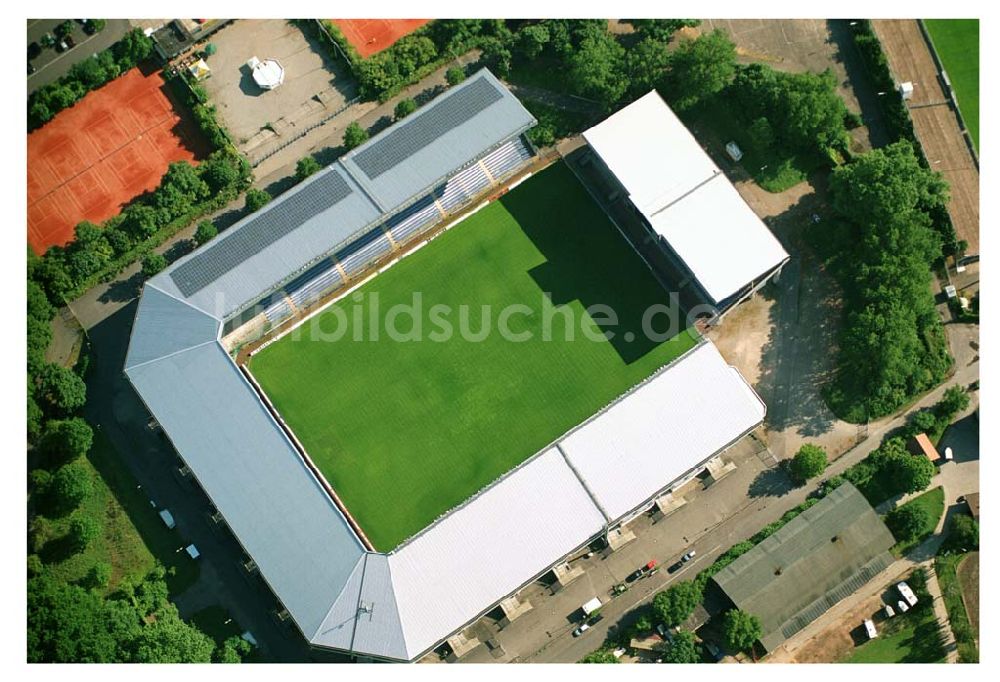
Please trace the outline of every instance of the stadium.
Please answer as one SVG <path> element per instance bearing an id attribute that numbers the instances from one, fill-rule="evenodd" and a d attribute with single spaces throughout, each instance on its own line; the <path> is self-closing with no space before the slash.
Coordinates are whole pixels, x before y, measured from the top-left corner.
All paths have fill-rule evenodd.
<path id="1" fill-rule="evenodd" d="M 713 320 L 776 274 L 788 256 L 747 205 L 715 200 L 739 219 L 732 228 L 745 240 L 742 268 L 721 289 L 701 261 L 685 258 L 696 240 L 721 238 L 717 215 L 698 216 L 684 203 L 718 180 L 719 170 L 666 198 L 693 237 L 661 230 L 660 252 L 672 255 L 671 270 L 663 270 L 606 206 L 595 186 L 585 186 L 565 161 L 539 157 L 524 135 L 536 120 L 488 70 L 482 70 L 150 279 L 143 288 L 125 365 L 126 375 L 287 613 L 311 645 L 373 659 L 413 662 L 447 640 L 456 651 L 464 627 L 495 607 L 517 612 L 517 592 L 597 540 L 612 549 L 629 535 L 624 525 L 695 475 L 761 423 L 767 408 L 744 379 L 693 326 L 647 334 L 645 313 L 670 297 L 663 284 L 681 269 L 712 295 L 705 318 Z M 522 312 L 508 318 L 508 331 L 525 340 L 452 334 L 441 340 L 400 341 L 358 336 L 378 314 L 375 301 L 387 307 L 412 301 L 415 291 L 435 305 L 483 304 Z M 649 136 L 676 137 L 673 113 L 653 92 L 586 133 L 584 137 L 657 98 L 668 124 L 650 122 Z M 592 311 L 599 303 L 617 312 L 616 335 L 604 335 Z M 627 192 L 630 184 L 623 164 L 592 163 Z M 683 157 L 659 159 L 662 177 L 680 178 Z M 649 153 L 678 149 L 693 155 L 689 141 L 648 145 Z M 347 336 L 333 341 L 320 332 L 343 319 Z M 559 329 L 548 338 L 540 324 L 548 311 Z M 410 320 L 414 325 L 432 314 L 418 311 Z M 642 203 L 629 191 L 622 201 Z"/>

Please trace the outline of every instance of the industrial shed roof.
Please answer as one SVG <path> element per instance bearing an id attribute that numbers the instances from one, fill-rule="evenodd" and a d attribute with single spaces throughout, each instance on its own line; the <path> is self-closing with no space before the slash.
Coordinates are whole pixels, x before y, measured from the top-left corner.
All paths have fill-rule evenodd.
<path id="1" fill-rule="evenodd" d="M 716 303 L 720 303 L 785 261 L 788 255 L 766 225 L 761 221 L 669 107 L 654 90 L 583 133 L 584 138 L 629 194 L 629 198 L 653 228 L 685 263 L 705 291 Z"/>
<path id="2" fill-rule="evenodd" d="M 764 633 L 760 640 L 767 651 L 774 649 L 838 602 L 850 595 L 894 561 L 888 551 L 894 543 L 894 538 L 872 507 L 853 485 L 845 482 L 813 506 L 800 514 L 768 538 L 715 575 L 712 579 L 738 608 L 759 617 Z"/>

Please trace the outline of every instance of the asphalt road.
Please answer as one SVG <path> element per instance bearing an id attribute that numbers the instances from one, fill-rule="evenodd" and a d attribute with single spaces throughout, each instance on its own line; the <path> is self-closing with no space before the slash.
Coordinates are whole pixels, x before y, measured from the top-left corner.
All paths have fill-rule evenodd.
<path id="1" fill-rule="evenodd" d="M 119 40 L 131 27 L 130 21 L 123 19 L 109 19 L 103 30 L 91 36 L 86 34 L 79 23 L 73 19 L 74 29 L 71 35 L 75 42 L 75 47 L 60 53 L 54 48 L 42 48 L 42 54 L 30 62 L 37 71 L 27 76 L 27 89 L 29 94 L 35 90 L 56 80 L 68 72 L 73 65 L 108 47 Z M 64 19 L 29 19 L 27 23 L 27 44 L 40 41 L 45 34 L 51 32 Z"/>

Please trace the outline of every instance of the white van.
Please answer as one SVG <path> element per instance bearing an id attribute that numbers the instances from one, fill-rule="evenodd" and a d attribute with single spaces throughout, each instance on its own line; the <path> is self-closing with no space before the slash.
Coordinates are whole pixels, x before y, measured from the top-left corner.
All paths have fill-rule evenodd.
<path id="1" fill-rule="evenodd" d="M 873 621 L 869 619 L 862 621 L 869 639 L 873 639 L 877 637 L 877 631 Z"/>
<path id="2" fill-rule="evenodd" d="M 601 608 L 602 604 L 598 597 L 595 597 L 590 600 L 584 604 L 581 607 L 585 615 L 589 616 L 595 611 Z"/>

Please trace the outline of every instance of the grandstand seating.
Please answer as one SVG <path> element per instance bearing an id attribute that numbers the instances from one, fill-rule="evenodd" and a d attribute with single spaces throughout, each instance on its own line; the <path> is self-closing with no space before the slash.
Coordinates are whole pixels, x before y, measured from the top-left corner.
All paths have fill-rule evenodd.
<path id="1" fill-rule="evenodd" d="M 405 244 L 440 222 L 447 215 L 463 208 L 494 183 L 503 179 L 522 167 L 534 155 L 530 147 L 521 136 L 497 148 L 482 159 L 482 164 L 476 163 L 461 171 L 426 195 L 339 251 L 335 256 L 349 278 L 360 273 L 374 261 L 393 250 L 387 233 L 397 245 Z M 288 299 L 297 307 L 305 307 L 344 283 L 340 271 L 328 260 L 324 260 L 271 296 L 265 306 L 264 313 L 273 325 L 292 314 Z"/>

